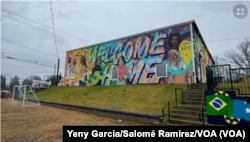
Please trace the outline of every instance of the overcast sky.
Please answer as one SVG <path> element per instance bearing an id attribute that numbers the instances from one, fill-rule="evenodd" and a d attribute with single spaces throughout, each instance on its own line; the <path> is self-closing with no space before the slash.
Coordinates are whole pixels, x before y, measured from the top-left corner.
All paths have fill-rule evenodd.
<path id="1" fill-rule="evenodd" d="M 52 1 L 52 6 L 54 27 L 65 34 L 56 33 L 56 40 L 58 52 L 60 59 L 60 72 L 64 75 L 64 69 L 66 51 L 126 36 L 167 26 L 192 20 L 195 20 L 202 35 L 212 55 L 222 54 L 227 50 L 233 50 L 241 40 L 234 40 L 210 41 L 212 40 L 250 37 L 250 2 L 245 1 L 241 2 L 231 2 L 222 1 L 218 2 L 192 1 L 188 2 L 180 1 L 159 1 L 155 2 L 145 1 L 132 1 L 126 2 L 116 1 L 109 1 L 105 2 L 97 1 L 93 2 L 89 1 Z M 50 1 L 5 1 L 1 1 L 1 58 L 1 74 L 6 75 L 8 80 L 16 74 L 23 79 L 31 75 L 39 75 L 43 80 L 45 76 L 54 74 L 54 65 L 58 62 L 53 30 L 49 27 L 53 27 L 51 14 Z M 248 14 L 246 18 L 242 19 L 235 18 L 233 14 L 233 8 L 238 4 L 242 4 L 248 7 Z M 33 64 L 7 59 L 2 59 L 6 56 L 10 56 L 18 58 L 26 57 L 33 61 Z M 49 26 L 47 27 L 31 22 L 33 21 Z M 39 63 L 47 66 L 35 65 L 37 60 Z M 68 37 L 65 33 L 75 36 Z M 41 60 L 45 60 L 43 64 Z"/>

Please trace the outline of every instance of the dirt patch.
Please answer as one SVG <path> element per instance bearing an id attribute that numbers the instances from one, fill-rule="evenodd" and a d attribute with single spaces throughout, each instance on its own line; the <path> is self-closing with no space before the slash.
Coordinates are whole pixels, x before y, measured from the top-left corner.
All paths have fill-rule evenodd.
<path id="1" fill-rule="evenodd" d="M 5 99 L 1 99 L 1 141 L 22 142 L 35 142 L 33 141 L 39 142 L 46 141 L 55 142 L 62 141 L 62 131 L 63 126 L 71 125 L 80 126 L 146 126 L 146 124 L 142 124 L 128 121 L 123 121 L 121 122 L 117 119 L 104 117 L 92 114 L 67 110 L 51 107 L 41 105 L 33 106 L 22 106 L 22 103 L 16 103 L 12 104 L 12 100 L 8 98 L 3 98 Z"/>

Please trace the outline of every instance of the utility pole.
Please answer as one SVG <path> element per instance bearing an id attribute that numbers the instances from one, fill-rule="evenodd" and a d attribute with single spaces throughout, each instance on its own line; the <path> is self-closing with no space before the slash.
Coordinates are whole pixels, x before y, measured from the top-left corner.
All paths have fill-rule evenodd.
<path id="1" fill-rule="evenodd" d="M 53 83 L 55 86 L 55 75 L 56 63 L 54 67 L 54 72 Z"/>
<path id="2" fill-rule="evenodd" d="M 60 58 L 58 58 L 58 65 L 57 72 L 57 76 L 56 87 L 58 83 L 58 77 L 59 79 L 58 75 L 59 69 Z"/>

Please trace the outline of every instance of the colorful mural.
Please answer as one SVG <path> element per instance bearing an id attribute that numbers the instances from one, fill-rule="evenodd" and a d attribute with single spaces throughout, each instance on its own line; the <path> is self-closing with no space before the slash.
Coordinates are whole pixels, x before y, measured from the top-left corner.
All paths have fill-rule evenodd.
<path id="1" fill-rule="evenodd" d="M 188 25 L 172 28 L 142 35 L 119 40 L 103 44 L 76 50 L 75 51 L 67 52 L 65 69 L 64 86 L 81 86 L 118 85 L 141 84 L 159 84 L 184 83 L 187 76 L 192 76 L 193 72 L 193 66 L 192 55 L 190 25 Z M 167 77 L 157 78 L 155 75 L 155 64 L 167 64 Z M 112 70 L 118 70 L 118 79 L 113 81 L 112 77 Z"/>
<path id="2" fill-rule="evenodd" d="M 212 61 L 212 57 L 210 56 L 208 52 L 208 48 L 204 45 L 200 38 L 201 36 L 201 34 L 194 29 L 193 32 L 193 38 L 195 42 L 194 43 L 194 57 L 196 65 L 196 72 L 195 70 L 196 75 L 198 78 L 198 82 L 200 82 L 202 81 L 201 77 L 202 79 L 201 75 L 203 76 L 205 81 L 207 80 L 206 77 L 206 66 L 211 66 L 213 65 Z M 200 56 L 202 57 L 199 57 Z M 200 66 L 201 65 L 203 66 Z"/>
<path id="3" fill-rule="evenodd" d="M 199 83 L 201 81 L 201 77 L 200 62 L 200 54 L 197 48 L 198 47 L 200 47 L 199 42 L 197 42 L 198 38 L 197 40 L 198 37 L 197 34 L 193 29 L 193 41 L 194 57 L 195 69 L 196 83 Z"/>
<path id="4" fill-rule="evenodd" d="M 241 126 L 249 126 L 250 124 L 250 97 L 237 97 L 235 91 L 224 91 L 226 92 L 220 91 L 206 91 L 205 93 L 206 97 L 206 101 L 207 115 L 208 123 L 212 124 L 221 125 L 228 125 Z"/>

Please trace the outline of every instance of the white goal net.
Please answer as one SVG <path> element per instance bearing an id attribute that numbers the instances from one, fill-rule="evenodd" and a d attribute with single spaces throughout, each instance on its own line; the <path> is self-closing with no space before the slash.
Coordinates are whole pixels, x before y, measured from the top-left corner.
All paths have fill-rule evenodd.
<path id="1" fill-rule="evenodd" d="M 32 89 L 30 85 L 24 85 L 22 86 L 14 85 L 12 99 L 12 103 L 22 103 L 24 107 L 25 105 L 27 106 L 40 105 L 40 103 Z"/>

